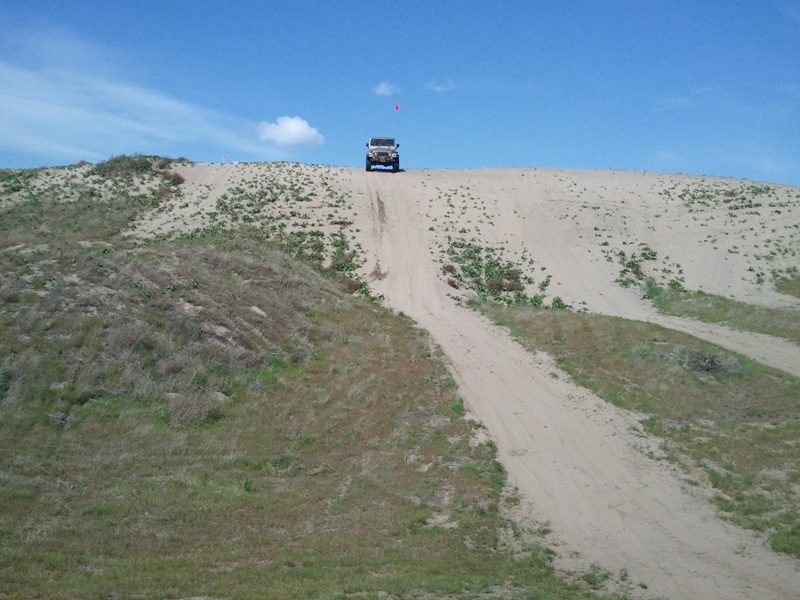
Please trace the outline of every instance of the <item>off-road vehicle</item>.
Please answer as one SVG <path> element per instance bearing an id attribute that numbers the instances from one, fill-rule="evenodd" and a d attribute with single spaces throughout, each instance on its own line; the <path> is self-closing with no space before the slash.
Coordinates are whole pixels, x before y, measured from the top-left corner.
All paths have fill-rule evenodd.
<path id="1" fill-rule="evenodd" d="M 394 172 L 400 171 L 400 158 L 397 149 L 399 145 L 393 137 L 387 137 L 371 137 L 367 144 L 366 163 L 366 170 L 371 171 L 373 166 L 377 165 L 385 167 L 391 167 Z"/>

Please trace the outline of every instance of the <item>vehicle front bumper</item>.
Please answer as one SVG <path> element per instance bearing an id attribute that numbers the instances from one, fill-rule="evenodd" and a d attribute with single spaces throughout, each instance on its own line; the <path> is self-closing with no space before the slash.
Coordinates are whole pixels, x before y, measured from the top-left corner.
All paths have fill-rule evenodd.
<path id="1" fill-rule="evenodd" d="M 388 153 L 367 153 L 367 158 L 371 163 L 386 164 L 393 164 L 398 161 L 398 156 L 396 153 L 392 154 Z"/>

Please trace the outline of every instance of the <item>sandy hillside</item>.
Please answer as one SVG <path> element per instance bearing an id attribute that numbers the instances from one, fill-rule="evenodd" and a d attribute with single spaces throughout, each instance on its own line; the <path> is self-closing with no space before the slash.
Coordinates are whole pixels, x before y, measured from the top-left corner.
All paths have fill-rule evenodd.
<path id="1" fill-rule="evenodd" d="M 396 174 L 287 164 L 212 165 L 191 163 L 178 169 L 186 178 L 184 198 L 137 226 L 140 234 L 164 233 L 239 220 L 269 224 L 284 233 L 309 229 L 345 233 L 364 255 L 363 274 L 389 307 L 408 314 L 429 331 L 444 350 L 468 406 L 494 437 L 511 480 L 524 500 L 523 518 L 549 522 L 565 567 L 595 563 L 614 572 L 626 568 L 632 581 L 647 584 L 642 597 L 725 599 L 800 599 L 800 563 L 768 551 L 761 539 L 722 522 L 699 492 L 687 490 L 679 474 L 663 462 L 645 458 L 656 446 L 640 433 L 636 418 L 605 403 L 561 376 L 548 356 L 530 356 L 503 331 L 459 304 L 443 270 L 448 246 L 455 240 L 477 243 L 516 263 L 527 264 L 535 286 L 547 280 L 547 303 L 557 296 L 574 308 L 654 322 L 701 337 L 795 375 L 800 375 L 800 348 L 791 342 L 655 313 L 638 287 L 622 288 L 620 256 L 640 258 L 641 269 L 663 286 L 675 280 L 690 290 L 701 290 L 764 306 L 798 308 L 799 300 L 774 292 L 769 275 L 800 264 L 800 188 L 729 179 L 648 173 L 529 169 L 410 171 Z"/>

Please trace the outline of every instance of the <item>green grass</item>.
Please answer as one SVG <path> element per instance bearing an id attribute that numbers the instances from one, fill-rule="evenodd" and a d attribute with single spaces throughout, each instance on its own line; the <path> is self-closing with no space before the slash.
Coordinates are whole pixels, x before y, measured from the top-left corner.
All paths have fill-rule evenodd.
<path id="1" fill-rule="evenodd" d="M 649 415 L 643 420 L 644 429 L 662 438 L 667 455 L 687 469 L 687 480 L 699 469 L 716 491 L 714 500 L 725 519 L 766 534 L 774 550 L 800 557 L 800 487 L 800 465 L 797 460 L 797 441 L 800 437 L 800 380 L 687 335 L 650 324 L 618 318 L 565 311 L 546 311 L 523 307 L 506 308 L 485 304 L 482 309 L 495 321 L 508 327 L 528 347 L 550 353 L 574 380 L 617 406 Z"/>
<path id="2" fill-rule="evenodd" d="M 776 290 L 781 293 L 800 298 L 800 275 L 797 268 L 793 267 L 788 269 L 784 272 L 775 274 L 774 280 Z"/>
<path id="3" fill-rule="evenodd" d="M 446 597 L 595 598 L 596 573 L 568 582 L 554 574 L 551 553 L 503 515 L 506 475 L 492 443 L 471 444 L 476 424 L 466 421 L 456 386 L 426 335 L 410 321 L 352 293 L 347 273 L 357 256 L 345 241 L 332 239 L 338 262 L 329 267 L 294 257 L 258 223 L 236 228 L 213 226 L 183 236 L 142 241 L 125 234 L 149 210 L 164 210 L 163 177 L 139 166 L 138 158 L 107 174 L 87 165 L 17 175 L 3 172 L 0 205 L 0 561 L 0 595 L 6 598 L 212 597 L 245 598 Z M 169 163 L 147 158 L 157 172 Z M 178 180 L 167 182 L 175 196 L 181 193 Z"/>
<path id="4" fill-rule="evenodd" d="M 706 322 L 723 324 L 735 328 L 784 338 L 800 345 L 800 310 L 782 309 L 774 309 L 751 305 L 724 297 L 697 291 L 692 292 L 680 290 L 659 288 L 659 292 L 650 296 L 657 308 L 666 314 L 689 317 Z M 788 288 L 793 284 L 787 283 Z"/>
<path id="5" fill-rule="evenodd" d="M 503 249 L 482 246 L 458 237 L 448 236 L 448 246 L 445 251 L 447 262 L 443 268 L 443 273 L 448 276 L 447 280 L 450 286 L 457 290 L 470 290 L 482 301 L 489 301 L 507 304 L 531 304 L 539 307 L 544 301 L 544 293 L 530 295 L 527 290 L 535 283 L 532 276 L 533 262 L 521 260 L 516 263 L 503 257 Z M 543 293 L 551 282 L 549 277 L 539 283 L 539 291 Z"/>

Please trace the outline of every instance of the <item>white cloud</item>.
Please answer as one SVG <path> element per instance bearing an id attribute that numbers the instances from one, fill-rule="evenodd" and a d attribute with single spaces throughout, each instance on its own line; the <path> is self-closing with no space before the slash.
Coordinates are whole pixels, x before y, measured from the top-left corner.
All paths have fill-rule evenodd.
<path id="1" fill-rule="evenodd" d="M 444 82 L 430 82 L 426 87 L 430 90 L 437 93 L 445 92 L 454 89 L 455 86 L 453 80 L 449 79 Z"/>
<path id="2" fill-rule="evenodd" d="M 318 146 L 324 143 L 324 137 L 305 120 L 299 117 L 282 116 L 277 118 L 276 123 L 264 122 L 258 124 L 259 140 L 272 142 L 281 146 Z"/>
<path id="3" fill-rule="evenodd" d="M 77 65 L 82 69 L 94 72 L 109 71 L 111 64 L 108 57 L 113 54 L 113 50 L 93 44 L 77 35 L 67 27 L 47 25 L 35 26 L 13 22 L 0 24 L 0 54 L 4 55 L 11 62 L 28 67 L 48 68 L 55 70 Z"/>
<path id="4" fill-rule="evenodd" d="M 95 76 L 84 72 L 45 68 L 23 68 L 0 61 L 0 130 L 4 131 L 0 145 L 8 150 L 35 154 L 56 162 L 85 159 L 94 160 L 122 152 L 161 152 L 168 148 L 179 148 L 178 153 L 203 144 L 254 155 L 265 155 L 265 149 L 253 133 L 253 124 L 241 119 L 176 99 L 156 91 L 122 81 Z"/>
<path id="5" fill-rule="evenodd" d="M 398 92 L 400 88 L 396 85 L 388 82 L 382 82 L 372 88 L 373 93 L 379 96 L 389 96 Z"/>
<path id="6" fill-rule="evenodd" d="M 101 160 L 116 154 L 136 152 L 208 157 L 225 154 L 239 156 L 246 160 L 265 160 L 286 159 L 285 151 L 258 138 L 264 124 L 198 105 L 128 81 L 123 71 L 94 57 L 105 54 L 68 32 L 26 31 L 26 35 L 4 36 L 0 42 L 0 156 L 5 163 L 18 164 L 35 160 L 45 164 L 64 164 L 79 160 Z M 321 136 L 303 121 L 278 128 L 285 133 L 281 140 L 303 140 L 311 145 L 321 143 Z M 8 32 L 0 24 L 0 35 Z"/>

